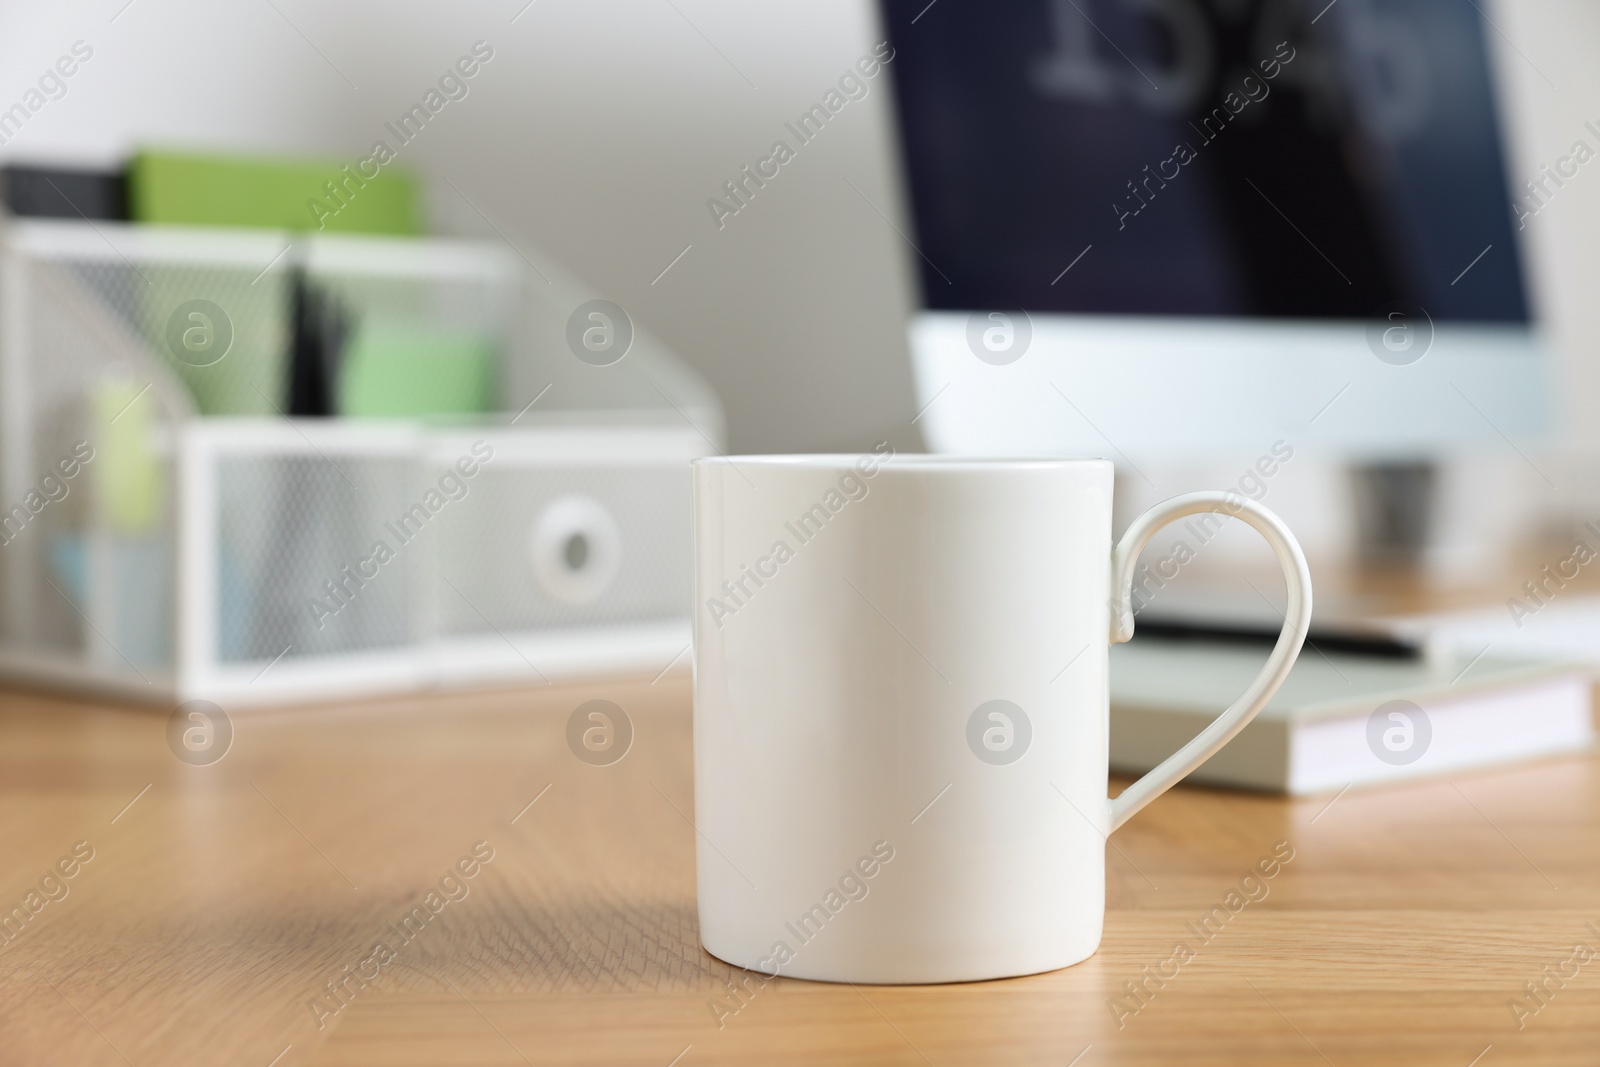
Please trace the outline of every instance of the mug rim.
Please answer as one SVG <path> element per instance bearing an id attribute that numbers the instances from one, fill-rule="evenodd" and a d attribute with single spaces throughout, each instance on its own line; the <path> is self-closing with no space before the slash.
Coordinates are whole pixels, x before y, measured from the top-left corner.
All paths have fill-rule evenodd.
<path id="1" fill-rule="evenodd" d="M 740 465 L 821 469 L 844 468 L 854 469 L 856 463 L 863 459 L 875 459 L 881 464 L 880 471 L 914 469 L 924 470 L 947 469 L 1061 468 L 1086 465 L 1113 466 L 1113 461 L 1104 457 L 1002 456 L 895 452 L 887 454 L 872 452 L 845 452 L 841 453 L 819 453 L 724 455 L 696 457 L 690 461 L 693 466 L 735 466 Z"/>

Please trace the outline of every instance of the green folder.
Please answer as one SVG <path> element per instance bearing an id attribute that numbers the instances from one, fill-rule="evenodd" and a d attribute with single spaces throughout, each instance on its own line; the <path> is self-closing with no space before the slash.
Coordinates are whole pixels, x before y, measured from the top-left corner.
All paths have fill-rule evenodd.
<path id="1" fill-rule="evenodd" d="M 246 157 L 146 150 L 136 154 L 128 173 L 128 201 L 132 220 L 148 223 L 253 227 L 291 230 L 402 235 L 412 236 L 421 234 L 419 185 L 413 175 L 392 165 L 378 166 L 368 160 L 319 160 Z M 375 170 L 369 177 L 362 169 Z"/>
<path id="2" fill-rule="evenodd" d="M 282 385 L 288 340 L 286 272 L 267 272 L 251 284 L 249 268 L 222 269 L 191 263 L 150 265 L 142 272 L 147 283 L 141 287 L 143 331 L 168 369 L 186 385 L 200 414 L 266 416 L 278 413 L 283 403 Z M 184 349 L 185 327 L 198 324 L 213 331 L 212 340 L 225 348 L 210 352 Z M 213 321 L 219 312 L 226 320 Z"/>

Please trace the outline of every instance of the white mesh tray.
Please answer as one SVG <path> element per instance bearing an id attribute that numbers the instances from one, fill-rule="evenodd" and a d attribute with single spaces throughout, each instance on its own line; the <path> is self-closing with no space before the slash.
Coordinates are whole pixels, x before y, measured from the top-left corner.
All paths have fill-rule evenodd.
<path id="1" fill-rule="evenodd" d="M 0 610 L 0 674 L 159 701 L 204 698 L 242 705 L 451 684 L 546 680 L 596 671 L 660 671 L 687 646 L 690 594 L 688 459 L 717 448 L 721 414 L 709 389 L 644 334 L 617 367 L 588 366 L 565 351 L 565 318 L 590 295 L 544 262 L 530 275 L 506 247 L 474 243 L 347 238 L 299 242 L 279 233 L 0 220 Z M 291 270 L 303 270 L 359 320 L 403 336 L 409 331 L 464 337 L 462 351 L 496 353 L 495 414 L 428 422 L 369 419 L 289 419 L 281 416 Z M 205 345 L 219 328 L 206 304 L 223 310 L 227 358 L 207 363 Z"/>

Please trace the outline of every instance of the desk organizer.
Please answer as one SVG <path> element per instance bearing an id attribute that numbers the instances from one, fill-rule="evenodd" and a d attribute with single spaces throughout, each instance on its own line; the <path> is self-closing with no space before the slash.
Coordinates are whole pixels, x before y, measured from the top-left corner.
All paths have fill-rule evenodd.
<path id="1" fill-rule="evenodd" d="M 688 645 L 692 569 L 689 460 L 717 447 L 721 417 L 709 389 L 647 336 L 637 334 L 627 359 L 607 368 L 580 362 L 565 348 L 566 317 L 589 296 L 552 266 L 496 244 L 368 238 L 296 239 L 284 234 L 8 220 L 0 232 L 0 675 L 159 702 L 205 698 L 229 707 L 451 685 L 547 680 L 599 672 L 663 671 Z M 290 418 L 283 415 L 301 280 L 339 307 L 344 357 L 339 399 L 372 417 Z M 433 399 L 452 415 L 406 416 Z"/>

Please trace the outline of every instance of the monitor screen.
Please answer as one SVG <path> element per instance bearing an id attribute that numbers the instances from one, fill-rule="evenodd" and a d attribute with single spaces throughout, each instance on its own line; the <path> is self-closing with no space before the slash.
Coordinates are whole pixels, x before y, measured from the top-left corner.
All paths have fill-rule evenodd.
<path id="1" fill-rule="evenodd" d="M 1435 321 L 1526 322 L 1528 315 L 1516 236 L 1520 216 L 1508 194 L 1482 13 L 1465 0 L 1149 0 L 883 0 L 924 303 L 933 309 L 1320 319 L 1368 319 L 1397 304 L 1420 305 Z"/>

